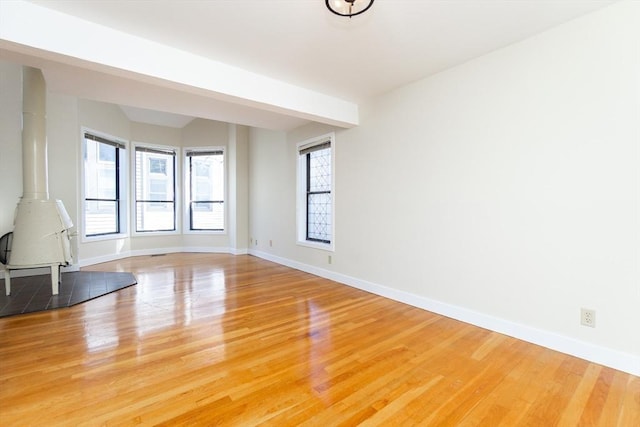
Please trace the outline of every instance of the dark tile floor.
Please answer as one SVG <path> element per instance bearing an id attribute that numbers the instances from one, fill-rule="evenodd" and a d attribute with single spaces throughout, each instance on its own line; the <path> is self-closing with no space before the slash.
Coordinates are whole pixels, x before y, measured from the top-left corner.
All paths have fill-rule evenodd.
<path id="1" fill-rule="evenodd" d="M 62 274 L 58 295 L 51 295 L 51 283 L 49 274 L 43 275 L 11 278 L 11 296 L 5 296 L 4 280 L 0 280 L 0 317 L 66 307 L 78 304 L 136 284 L 137 282 L 133 274 L 124 272 L 70 272 Z"/>

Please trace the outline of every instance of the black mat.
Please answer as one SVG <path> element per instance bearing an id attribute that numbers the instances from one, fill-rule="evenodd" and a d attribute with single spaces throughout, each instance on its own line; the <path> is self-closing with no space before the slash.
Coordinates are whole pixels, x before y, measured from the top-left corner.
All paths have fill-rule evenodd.
<path id="1" fill-rule="evenodd" d="M 49 274 L 35 276 L 11 278 L 11 295 L 6 297 L 5 292 L 4 280 L 0 280 L 0 317 L 33 312 L 69 307 L 110 293 L 136 284 L 137 282 L 133 274 L 124 272 L 83 272 L 70 272 L 62 274 L 58 295 L 51 295 L 51 279 Z"/>

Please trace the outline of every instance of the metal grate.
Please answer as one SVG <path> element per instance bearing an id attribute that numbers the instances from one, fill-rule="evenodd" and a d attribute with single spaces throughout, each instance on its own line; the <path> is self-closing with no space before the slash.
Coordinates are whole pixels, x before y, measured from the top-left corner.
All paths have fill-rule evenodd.
<path id="1" fill-rule="evenodd" d="M 307 240 L 329 243 L 331 240 L 331 229 L 332 207 L 331 186 L 332 182 L 331 169 L 331 148 L 329 147 L 307 153 Z"/>

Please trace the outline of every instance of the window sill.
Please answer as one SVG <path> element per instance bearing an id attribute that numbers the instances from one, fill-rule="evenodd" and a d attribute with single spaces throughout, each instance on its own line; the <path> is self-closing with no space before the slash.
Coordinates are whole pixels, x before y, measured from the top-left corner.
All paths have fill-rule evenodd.
<path id="1" fill-rule="evenodd" d="M 227 231 L 225 230 L 185 230 L 184 229 L 183 234 L 188 235 L 227 235 Z"/>
<path id="2" fill-rule="evenodd" d="M 161 236 L 180 235 L 181 233 L 177 230 L 170 230 L 168 231 L 163 230 L 159 231 L 133 231 L 131 237 L 137 238 L 135 237 L 156 236 Z"/>
<path id="3" fill-rule="evenodd" d="M 110 234 L 90 236 L 81 236 L 81 243 L 88 243 L 102 241 L 115 240 L 119 240 L 124 239 L 130 236 L 126 233 L 120 233 L 116 234 Z"/>
<path id="4" fill-rule="evenodd" d="M 328 244 L 324 243 L 297 240 L 296 245 L 312 248 L 326 251 L 330 252 L 334 252 L 334 246 L 333 242 Z"/>

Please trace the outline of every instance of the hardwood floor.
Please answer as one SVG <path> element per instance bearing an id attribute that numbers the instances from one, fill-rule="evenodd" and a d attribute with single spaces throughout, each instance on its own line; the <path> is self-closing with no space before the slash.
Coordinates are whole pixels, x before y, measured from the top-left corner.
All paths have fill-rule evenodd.
<path id="1" fill-rule="evenodd" d="M 0 424 L 4 426 L 45 425 L 149 425 L 394 426 L 398 425 L 445 426 L 640 426 L 640 378 L 386 299 L 254 257 L 211 254 L 173 254 L 156 257 L 138 257 L 92 266 L 86 270 L 134 272 L 139 284 L 72 308 L 0 319 Z"/>

